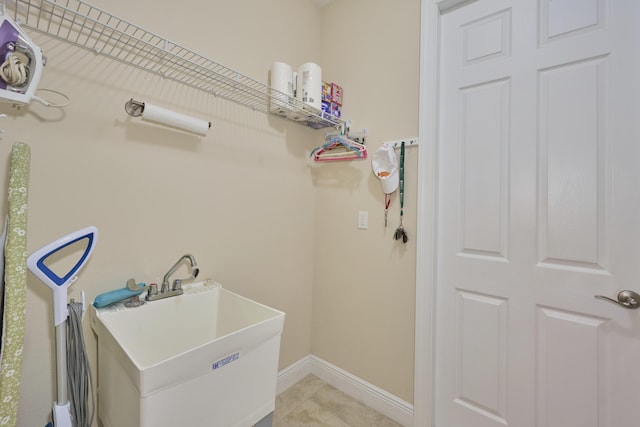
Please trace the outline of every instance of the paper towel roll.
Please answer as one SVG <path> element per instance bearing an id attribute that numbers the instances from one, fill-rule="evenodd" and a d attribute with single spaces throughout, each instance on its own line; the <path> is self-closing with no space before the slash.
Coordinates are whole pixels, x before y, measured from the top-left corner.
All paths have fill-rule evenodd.
<path id="1" fill-rule="evenodd" d="M 142 112 L 142 119 L 151 122 L 172 127 L 199 135 L 204 136 L 206 135 L 210 127 L 210 122 L 179 113 L 160 107 L 148 103 L 144 103 L 144 108 Z"/>
<path id="2" fill-rule="evenodd" d="M 272 92 L 271 104 L 270 108 L 273 113 L 285 115 L 289 109 L 287 107 L 290 102 L 289 98 L 294 98 L 294 85 L 292 67 L 286 63 L 280 62 L 274 62 L 271 67 L 271 88 L 279 92 L 274 92 Z M 285 93 L 286 97 L 279 93 Z"/>
<path id="3" fill-rule="evenodd" d="M 297 77 L 297 92 L 296 96 L 298 100 L 311 106 L 317 110 L 321 110 L 322 80 L 321 67 L 314 63 L 306 63 L 299 66 Z"/>

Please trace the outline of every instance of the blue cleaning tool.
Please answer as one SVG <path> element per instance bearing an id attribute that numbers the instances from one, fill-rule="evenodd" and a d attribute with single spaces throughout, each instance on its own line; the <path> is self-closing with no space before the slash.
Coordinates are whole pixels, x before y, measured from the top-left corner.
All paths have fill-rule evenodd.
<path id="1" fill-rule="evenodd" d="M 118 289 L 101 294 L 96 297 L 92 305 L 97 308 L 101 308 L 115 303 L 141 294 L 146 288 L 146 283 L 140 283 L 136 285 L 134 281 L 132 288 L 128 286 L 124 288 Z"/>
<path id="2" fill-rule="evenodd" d="M 72 423 L 70 405 L 67 394 L 66 327 L 66 320 L 69 315 L 67 305 L 67 288 L 77 280 L 77 274 L 89 259 L 93 252 L 97 239 L 98 231 L 96 227 L 90 226 L 64 236 L 36 251 L 27 258 L 27 265 L 30 271 L 48 287 L 53 291 L 53 310 L 56 339 L 57 400 L 53 405 L 53 426 L 58 427 L 73 427 Z M 63 275 L 58 275 L 48 266 L 46 262 L 54 263 L 57 259 L 56 254 L 65 249 L 69 250 L 76 246 L 81 247 L 86 244 L 84 252 L 73 266 Z"/>

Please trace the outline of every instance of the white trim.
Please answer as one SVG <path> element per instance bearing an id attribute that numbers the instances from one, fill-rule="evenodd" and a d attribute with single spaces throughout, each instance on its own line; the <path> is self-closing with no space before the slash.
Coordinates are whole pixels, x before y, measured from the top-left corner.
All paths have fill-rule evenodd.
<path id="1" fill-rule="evenodd" d="M 277 389 L 279 394 L 310 373 L 329 384 L 380 413 L 407 427 L 414 425 L 413 405 L 382 389 L 318 357 L 310 355 L 279 371 Z"/>
<path id="2" fill-rule="evenodd" d="M 306 356 L 278 372 L 277 381 L 276 394 L 280 394 L 308 375 L 312 373 L 312 368 L 310 356 Z"/>
<path id="3" fill-rule="evenodd" d="M 409 426 L 413 425 L 413 405 L 360 378 L 353 375 L 334 365 L 315 356 L 311 356 L 312 364 L 312 372 L 324 381 L 354 398 L 362 402 L 378 412 L 387 416 L 397 422 L 405 426 Z"/>
<path id="4" fill-rule="evenodd" d="M 414 427 L 434 426 L 434 393 L 435 377 L 434 373 L 435 351 L 435 317 L 437 221 L 437 182 L 438 152 L 437 148 L 438 132 L 439 34 L 440 8 L 446 4 L 441 0 L 421 0 L 420 87 L 419 116 L 419 137 L 422 147 L 419 152 L 417 226 L 415 346 L 414 389 Z"/>

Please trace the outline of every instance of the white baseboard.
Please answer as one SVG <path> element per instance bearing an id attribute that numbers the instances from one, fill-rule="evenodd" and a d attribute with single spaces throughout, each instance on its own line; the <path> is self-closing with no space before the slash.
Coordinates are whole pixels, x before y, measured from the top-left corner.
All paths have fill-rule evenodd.
<path id="1" fill-rule="evenodd" d="M 382 389 L 316 356 L 308 355 L 279 372 L 278 376 L 277 393 L 281 393 L 306 376 L 312 374 L 338 389 L 382 414 L 407 427 L 413 425 L 413 405 Z"/>
<path id="2" fill-rule="evenodd" d="M 312 373 L 310 356 L 306 356 L 278 372 L 277 381 L 276 392 L 278 395 L 285 391 L 308 375 Z"/>

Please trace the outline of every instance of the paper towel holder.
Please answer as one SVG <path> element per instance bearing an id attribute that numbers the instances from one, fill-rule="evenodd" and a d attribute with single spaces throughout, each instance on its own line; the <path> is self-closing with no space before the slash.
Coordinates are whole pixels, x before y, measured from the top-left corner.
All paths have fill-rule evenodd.
<path id="1" fill-rule="evenodd" d="M 211 128 L 211 122 L 209 122 L 191 117 L 180 113 L 162 109 L 167 117 L 150 119 L 150 121 L 160 124 L 175 128 L 202 136 Z M 135 100 L 132 98 L 125 103 L 125 110 L 129 116 L 145 118 L 143 114 L 145 110 L 145 102 Z M 180 118 L 188 120 L 195 123 L 193 125 L 181 123 Z M 154 110 L 159 108 L 154 106 Z"/>
<path id="2" fill-rule="evenodd" d="M 144 109 L 144 102 L 137 101 L 132 98 L 128 101 L 127 101 L 125 105 L 125 109 L 128 114 L 133 117 L 139 117 L 141 116 Z"/>

